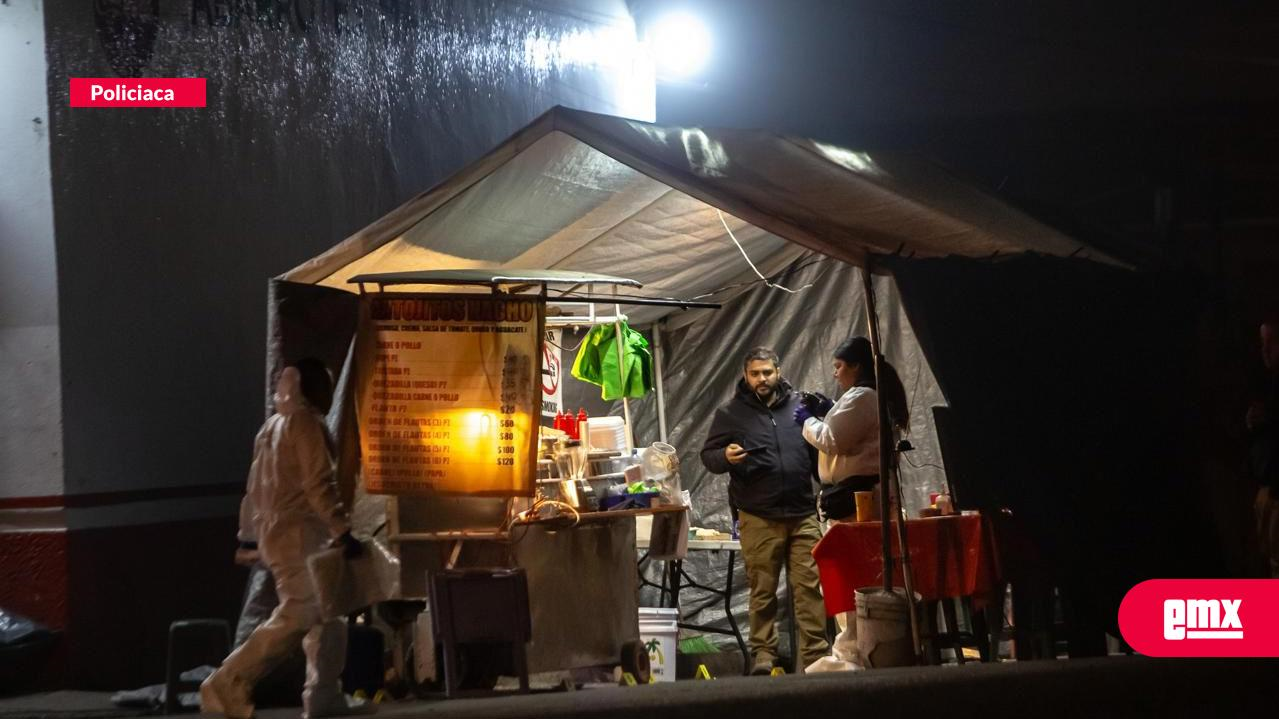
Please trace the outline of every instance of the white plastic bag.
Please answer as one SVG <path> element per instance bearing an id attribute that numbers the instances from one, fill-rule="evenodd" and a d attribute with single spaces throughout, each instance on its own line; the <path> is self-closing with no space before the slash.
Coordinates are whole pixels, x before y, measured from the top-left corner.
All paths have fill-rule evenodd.
<path id="1" fill-rule="evenodd" d="M 865 663 L 857 648 L 855 631 L 856 627 L 855 622 L 856 618 L 854 612 L 845 612 L 836 617 L 836 623 L 840 630 L 832 646 L 831 655 L 818 659 L 805 668 L 805 674 L 828 672 L 859 671 L 865 670 Z"/>
<path id="2" fill-rule="evenodd" d="M 376 603 L 399 597 L 399 561 L 382 543 L 375 540 L 362 540 L 363 553 L 355 559 L 345 559 L 342 547 L 333 548 L 311 555 L 307 560 L 323 619 L 327 620 L 344 616 Z"/>

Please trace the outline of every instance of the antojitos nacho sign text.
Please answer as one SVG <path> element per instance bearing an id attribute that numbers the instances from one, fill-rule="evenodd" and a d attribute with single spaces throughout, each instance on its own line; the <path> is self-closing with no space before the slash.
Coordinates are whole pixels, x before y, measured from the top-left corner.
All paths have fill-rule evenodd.
<path id="1" fill-rule="evenodd" d="M 535 473 L 535 435 L 541 400 L 541 342 L 545 305 L 536 299 L 500 296 L 383 294 L 364 297 L 357 346 L 357 416 L 360 429 L 363 481 L 368 492 L 396 494 L 436 493 L 498 496 L 532 496 Z"/>

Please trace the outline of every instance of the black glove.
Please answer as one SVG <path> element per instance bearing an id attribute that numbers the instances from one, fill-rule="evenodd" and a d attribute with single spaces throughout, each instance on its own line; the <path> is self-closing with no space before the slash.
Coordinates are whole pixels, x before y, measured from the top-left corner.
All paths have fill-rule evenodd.
<path id="1" fill-rule="evenodd" d="M 816 417 L 820 419 L 824 418 L 833 406 L 834 402 L 820 393 L 810 392 L 801 392 L 801 403 L 811 416 Z"/>
<path id="2" fill-rule="evenodd" d="M 349 560 L 359 558 L 363 553 L 364 549 L 361 543 L 357 539 L 353 537 L 350 531 L 347 531 L 332 541 L 331 547 L 342 547 L 344 558 Z"/>

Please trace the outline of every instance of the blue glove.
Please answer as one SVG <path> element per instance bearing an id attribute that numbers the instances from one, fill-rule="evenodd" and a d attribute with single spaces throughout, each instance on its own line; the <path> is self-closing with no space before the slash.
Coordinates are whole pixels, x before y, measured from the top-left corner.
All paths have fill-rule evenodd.
<path id="1" fill-rule="evenodd" d="M 814 417 L 812 413 L 803 403 L 796 406 L 793 415 L 793 419 L 797 425 L 803 426 L 807 419 Z"/>
<path id="2" fill-rule="evenodd" d="M 801 404 L 809 414 L 811 416 L 823 419 L 829 412 L 833 406 L 834 402 L 820 393 L 810 392 L 800 392 Z"/>

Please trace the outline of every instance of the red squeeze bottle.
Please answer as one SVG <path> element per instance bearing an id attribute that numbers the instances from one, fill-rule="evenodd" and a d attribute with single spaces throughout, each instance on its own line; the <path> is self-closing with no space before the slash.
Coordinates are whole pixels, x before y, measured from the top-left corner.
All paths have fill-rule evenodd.
<path id="1" fill-rule="evenodd" d="M 579 407 L 579 412 L 575 421 L 575 431 L 579 436 L 582 428 L 586 427 L 589 419 L 583 408 Z M 577 437 L 581 440 L 580 436 Z M 589 437 L 587 439 L 589 442 Z"/>
<path id="2" fill-rule="evenodd" d="M 556 416 L 555 416 L 553 425 L 553 429 L 563 431 L 564 429 L 564 414 L 561 410 L 557 410 Z"/>
<path id="3" fill-rule="evenodd" d="M 564 420 L 564 430 L 570 438 L 577 439 L 577 429 L 575 417 L 570 413 L 566 412 Z"/>

